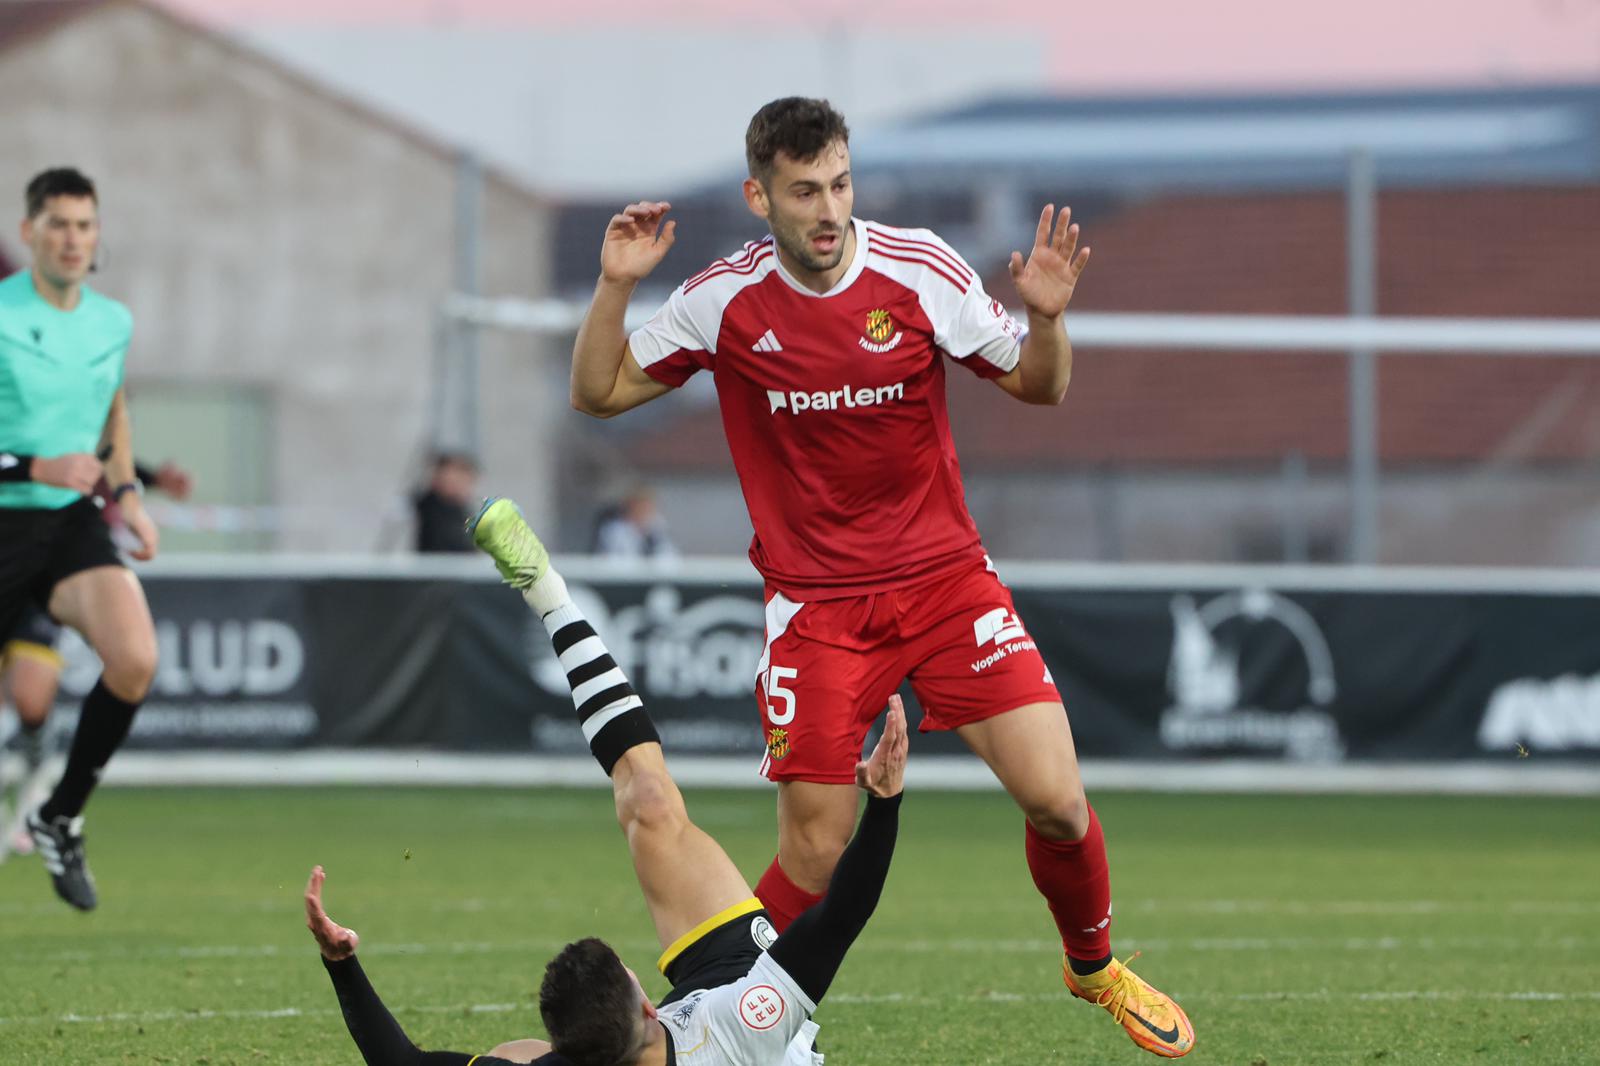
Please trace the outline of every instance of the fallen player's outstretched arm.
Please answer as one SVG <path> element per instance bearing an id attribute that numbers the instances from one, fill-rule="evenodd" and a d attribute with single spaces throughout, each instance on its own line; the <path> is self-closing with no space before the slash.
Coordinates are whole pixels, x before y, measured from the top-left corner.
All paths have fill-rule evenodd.
<path id="1" fill-rule="evenodd" d="M 870 759 L 857 766 L 857 783 L 870 794 L 856 832 L 839 859 L 824 898 L 797 917 L 768 951 L 814 1003 L 820 1003 L 852 943 L 864 928 L 878 902 L 891 862 L 896 840 L 908 740 L 904 712 L 898 695 L 891 698 L 885 730 Z"/>
<path id="2" fill-rule="evenodd" d="M 313 869 L 305 894 L 307 924 L 321 950 L 323 962 L 333 983 L 346 1025 L 367 1066 L 508 1066 L 512 1062 L 537 1062 L 544 1066 L 564 1066 L 566 1060 L 553 1054 L 537 1057 L 549 1051 L 548 1043 L 530 1040 L 503 1045 L 495 1051 L 515 1052 L 515 1059 L 472 1055 L 448 1051 L 423 1051 L 415 1046 L 382 1002 L 356 958 L 359 935 L 328 918 L 321 901 L 321 888 L 326 875 L 319 865 Z"/>
<path id="3" fill-rule="evenodd" d="M 371 985 L 354 954 L 338 961 L 323 960 L 334 986 L 347 1027 L 368 1066 L 468 1066 L 474 1057 L 463 1053 L 444 1051 L 425 1052 L 416 1047 L 384 1005 Z M 478 1063 L 501 1061 L 479 1058 Z"/>

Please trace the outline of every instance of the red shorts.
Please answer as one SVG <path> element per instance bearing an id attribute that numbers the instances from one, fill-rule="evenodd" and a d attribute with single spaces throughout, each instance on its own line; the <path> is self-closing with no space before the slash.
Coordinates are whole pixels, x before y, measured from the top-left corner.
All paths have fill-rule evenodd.
<path id="1" fill-rule="evenodd" d="M 1060 703 L 1060 696 L 1035 645 L 1016 616 L 1011 594 L 991 569 L 977 568 L 920 585 L 868 595 L 797 604 L 768 587 L 766 611 L 766 646 L 756 684 L 767 754 L 760 770 L 769 779 L 851 784 L 868 730 L 907 677 L 924 712 L 920 731 L 949 730 L 1036 702 Z"/>

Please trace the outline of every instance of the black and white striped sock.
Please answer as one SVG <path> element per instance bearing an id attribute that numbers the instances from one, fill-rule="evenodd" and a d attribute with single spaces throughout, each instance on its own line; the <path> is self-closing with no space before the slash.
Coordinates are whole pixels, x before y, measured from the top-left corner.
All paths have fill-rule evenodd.
<path id="1" fill-rule="evenodd" d="M 660 739 L 640 699 L 588 621 L 569 599 L 541 616 L 570 685 L 579 722 L 592 754 L 609 776 L 618 760 L 631 748 Z"/>

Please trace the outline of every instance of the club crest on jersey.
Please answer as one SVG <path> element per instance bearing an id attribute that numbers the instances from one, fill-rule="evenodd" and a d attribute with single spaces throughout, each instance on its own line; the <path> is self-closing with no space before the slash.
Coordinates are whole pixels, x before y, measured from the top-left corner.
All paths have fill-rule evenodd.
<path id="1" fill-rule="evenodd" d="M 781 761 L 790 753 L 790 744 L 787 731 L 782 728 L 775 727 L 770 730 L 767 745 L 769 756 L 775 761 Z"/>
<path id="2" fill-rule="evenodd" d="M 865 350 L 878 354 L 886 353 L 899 345 L 904 335 L 899 331 L 893 318 L 887 310 L 879 308 L 870 312 L 867 317 L 864 334 L 858 341 Z"/>

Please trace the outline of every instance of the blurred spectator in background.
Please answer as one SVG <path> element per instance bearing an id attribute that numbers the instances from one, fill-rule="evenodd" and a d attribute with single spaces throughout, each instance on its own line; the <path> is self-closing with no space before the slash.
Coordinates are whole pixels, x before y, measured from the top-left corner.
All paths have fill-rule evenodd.
<path id="1" fill-rule="evenodd" d="M 596 554 L 617 558 L 634 558 L 671 559 L 678 555 L 668 533 L 665 521 L 658 509 L 654 492 L 648 488 L 639 487 L 632 490 L 618 502 L 601 511 L 597 519 L 592 551 Z"/>
<path id="2" fill-rule="evenodd" d="M 465 524 L 476 501 L 476 485 L 479 469 L 476 460 L 467 453 L 440 451 L 433 454 L 430 479 L 426 488 L 414 497 L 413 504 L 416 522 L 416 551 L 421 552 L 469 552 L 474 548 L 465 531 Z"/>

